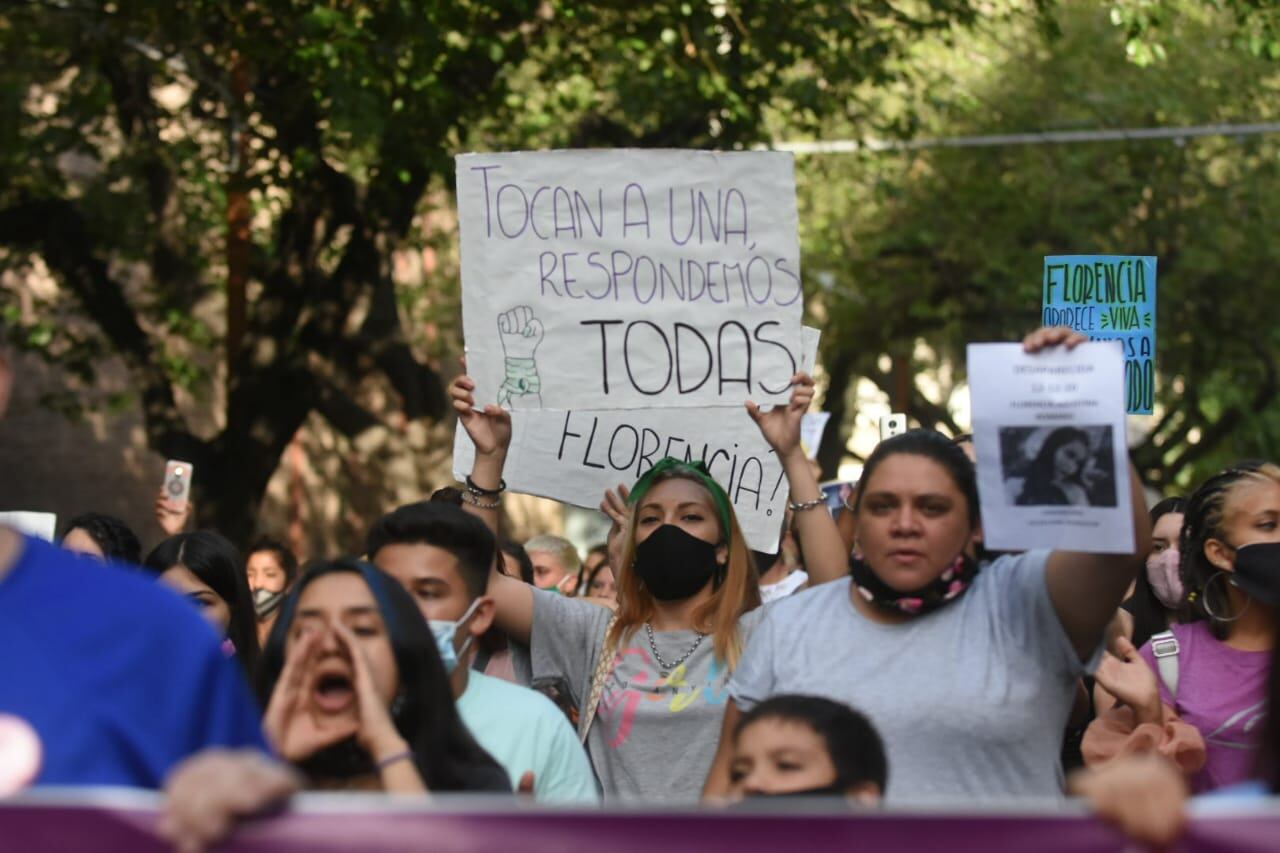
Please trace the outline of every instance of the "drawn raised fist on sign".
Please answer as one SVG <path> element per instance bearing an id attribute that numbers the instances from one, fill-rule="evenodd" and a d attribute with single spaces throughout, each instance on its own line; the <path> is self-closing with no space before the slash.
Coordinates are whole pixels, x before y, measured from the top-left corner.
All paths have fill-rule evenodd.
<path id="1" fill-rule="evenodd" d="M 541 408 L 540 381 L 534 356 L 544 336 L 543 326 L 528 306 L 519 306 L 499 315 L 498 326 L 505 357 L 505 376 L 499 391 L 497 401 L 499 405 L 511 409 L 532 409 Z"/>
<path id="2" fill-rule="evenodd" d="M 525 358 L 532 359 L 544 335 L 543 326 L 528 306 L 519 306 L 498 316 L 498 326 L 506 358 Z"/>

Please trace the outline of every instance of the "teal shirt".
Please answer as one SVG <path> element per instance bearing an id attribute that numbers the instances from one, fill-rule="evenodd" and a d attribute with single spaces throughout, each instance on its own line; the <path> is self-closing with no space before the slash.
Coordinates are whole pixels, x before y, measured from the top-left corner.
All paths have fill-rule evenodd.
<path id="1" fill-rule="evenodd" d="M 535 800 L 544 803 L 599 803 L 600 797 L 595 778 L 585 752 L 567 718 L 551 701 L 536 691 L 472 671 L 466 690 L 456 704 L 465 724 L 482 747 L 508 771 L 514 789 L 525 772 L 533 772 Z"/>

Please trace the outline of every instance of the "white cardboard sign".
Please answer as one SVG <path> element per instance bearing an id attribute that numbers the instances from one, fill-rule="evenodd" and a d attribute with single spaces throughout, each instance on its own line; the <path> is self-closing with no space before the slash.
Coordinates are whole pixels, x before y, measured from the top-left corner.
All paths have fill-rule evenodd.
<path id="1" fill-rule="evenodd" d="M 821 445 L 822 438 L 831 415 L 829 412 L 812 412 L 804 415 L 801 428 L 801 441 L 808 458 L 812 460 L 816 459 Z"/>
<path id="2" fill-rule="evenodd" d="M 1123 351 L 1115 342 L 1084 343 L 1071 351 L 1059 348 L 1029 355 L 1017 344 L 971 344 L 967 349 L 984 539 L 987 547 L 997 550 L 1056 549 L 1100 553 L 1130 553 L 1135 545 L 1126 441 Z"/>
<path id="3" fill-rule="evenodd" d="M 630 486 L 657 461 L 668 455 L 706 462 L 713 477 L 726 489 L 750 548 L 772 553 L 777 550 L 782 518 L 789 492 L 780 462 L 745 409 L 715 408 L 554 412 L 549 411 L 513 412 L 513 438 L 503 474 L 509 489 L 589 508 L 598 507 L 607 489 L 623 484 Z M 455 430 L 454 473 L 460 482 L 474 466 L 474 446 L 461 426 Z M 813 371 L 820 335 L 819 330 L 805 328 L 802 370 Z"/>
<path id="4" fill-rule="evenodd" d="M 803 302 L 792 155 L 780 152 L 724 152 L 620 149 L 458 155 L 456 163 L 462 258 L 463 319 L 469 371 L 478 384 L 478 404 L 499 404 L 512 410 L 563 410 L 736 406 L 749 397 L 761 403 L 785 403 L 789 380 L 800 364 Z"/>
<path id="5" fill-rule="evenodd" d="M 0 524 L 9 526 L 23 533 L 51 542 L 55 540 L 57 518 L 56 514 L 46 512 L 24 511 L 6 511 L 0 513 Z"/>

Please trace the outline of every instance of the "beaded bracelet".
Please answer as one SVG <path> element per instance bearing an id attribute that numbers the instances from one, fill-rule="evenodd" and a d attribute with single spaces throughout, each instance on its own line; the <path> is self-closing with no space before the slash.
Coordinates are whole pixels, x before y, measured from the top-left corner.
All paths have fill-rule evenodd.
<path id="1" fill-rule="evenodd" d="M 799 503 L 793 502 L 788 502 L 788 508 L 794 512 L 801 512 L 811 510 L 823 505 L 827 502 L 822 496 L 813 500 Z"/>
<path id="2" fill-rule="evenodd" d="M 498 509 L 501 505 L 501 501 L 496 499 L 491 502 L 481 502 L 478 496 L 474 493 L 469 491 L 462 494 L 462 500 L 479 509 L 490 510 Z"/>

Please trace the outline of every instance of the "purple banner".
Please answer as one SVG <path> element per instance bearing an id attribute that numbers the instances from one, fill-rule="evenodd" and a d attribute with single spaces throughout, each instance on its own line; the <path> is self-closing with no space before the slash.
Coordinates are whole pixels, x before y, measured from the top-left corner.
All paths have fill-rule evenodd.
<path id="1" fill-rule="evenodd" d="M 765 811 L 726 810 L 648 811 L 611 810 L 590 812 L 515 807 L 503 809 L 472 800 L 437 800 L 434 806 L 392 805 L 378 796 L 307 796 L 297 798 L 290 813 L 244 823 L 220 850 L 248 853 L 311 853 L 315 851 L 467 851 L 516 850 L 527 853 L 596 849 L 617 853 L 703 853 L 714 848 L 775 853 L 802 845 L 807 853 L 830 850 L 946 851 L 952 853 L 987 851 L 1034 851 L 1038 853 L 1073 853 L 1135 850 L 1120 834 L 1070 805 L 1040 810 L 969 813 L 889 810 L 854 814 L 806 804 L 771 803 Z M 0 850 L 125 850 L 143 853 L 170 849 L 154 833 L 159 803 L 153 794 L 133 792 L 37 792 L 0 803 Z M 1259 801 L 1257 805 L 1198 811 L 1184 839 L 1171 849 L 1188 853 L 1280 850 L 1280 802 Z"/>

